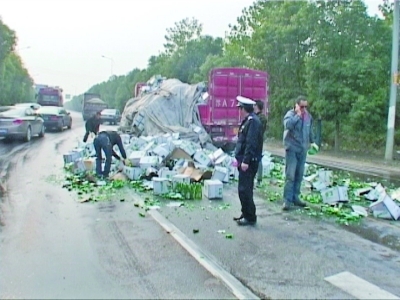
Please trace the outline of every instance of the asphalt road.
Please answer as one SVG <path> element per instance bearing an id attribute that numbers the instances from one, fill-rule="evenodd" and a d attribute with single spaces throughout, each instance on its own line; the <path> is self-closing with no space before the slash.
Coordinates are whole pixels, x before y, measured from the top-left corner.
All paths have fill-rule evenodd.
<path id="1" fill-rule="evenodd" d="M 35 140 L 28 144 L 0 145 L 2 168 L 8 171 L 8 192 L 1 203 L 0 250 L 0 299 L 20 298 L 39 299 L 79 298 L 120 299 L 124 298 L 225 299 L 234 297 L 221 281 L 209 273 L 185 250 L 148 213 L 144 219 L 138 215 L 139 210 L 131 203 L 139 197 L 132 192 L 131 198 L 124 202 L 78 203 L 72 193 L 61 187 L 62 183 L 56 181 L 62 174 L 62 154 L 74 147 L 83 134 L 83 121 L 75 114 L 73 130 L 60 133 L 48 133 L 43 140 Z M 380 289 L 399 296 L 398 273 L 400 265 L 399 252 L 362 236 L 353 233 L 334 223 L 315 219 L 298 212 L 282 212 L 279 204 L 269 202 L 259 194 L 255 198 L 258 215 L 258 225 L 247 228 L 238 227 L 231 219 L 241 212 L 235 184 L 224 185 L 224 199 L 220 201 L 201 200 L 187 203 L 186 207 L 172 208 L 161 205 L 160 213 L 199 248 L 212 255 L 222 268 L 239 280 L 259 297 L 277 299 L 388 299 L 379 294 Z M 398 233 L 399 227 L 386 221 L 368 220 L 368 230 L 379 232 L 383 237 L 390 232 Z M 359 285 L 353 284 L 348 276 L 339 280 L 340 288 L 326 281 L 326 277 L 337 276 L 344 271 L 367 281 Z M 378 292 L 369 292 L 372 284 L 377 285 Z M 398 236 L 389 241 L 399 243 Z M 225 234 L 231 234 L 233 238 L 226 238 Z"/>
<path id="2" fill-rule="evenodd" d="M 61 133 L 48 133 L 43 140 L 35 140 L 27 144 L 1 144 L 1 165 L 8 175 L 7 193 L 1 202 L 0 253 L 0 299 L 24 298 L 29 299 L 59 299 L 64 298 L 97 299 L 151 299 L 155 298 L 184 299 L 190 298 L 207 299 L 230 299 L 234 296 L 223 284 L 209 273 L 150 218 L 141 218 L 131 202 L 104 202 L 96 204 L 80 204 L 70 193 L 53 180 L 61 176 L 63 164 L 61 155 L 76 146 L 77 142 L 83 135 L 83 122 L 78 114 L 73 114 L 74 124 L 72 129 Z"/>

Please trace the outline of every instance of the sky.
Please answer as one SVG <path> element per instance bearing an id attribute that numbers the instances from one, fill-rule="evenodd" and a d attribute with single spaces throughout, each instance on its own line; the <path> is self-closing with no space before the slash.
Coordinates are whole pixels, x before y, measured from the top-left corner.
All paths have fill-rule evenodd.
<path id="1" fill-rule="evenodd" d="M 241 16 L 243 8 L 253 5 L 254 0 L 148 0 L 144 1 L 134 0 L 0 0 L 0 17 L 5 24 L 16 32 L 18 40 L 16 49 L 29 73 L 36 84 L 45 84 L 62 87 L 65 94 L 77 95 L 86 92 L 91 86 L 108 80 L 111 75 L 125 75 L 135 68 L 145 69 L 150 56 L 159 54 L 164 48 L 166 29 L 185 18 L 196 18 L 203 26 L 203 33 L 216 37 L 224 37 L 229 28 L 229 24 L 235 24 L 237 17 Z M 371 15 L 378 14 L 378 6 L 383 0 L 364 0 L 368 7 Z"/>

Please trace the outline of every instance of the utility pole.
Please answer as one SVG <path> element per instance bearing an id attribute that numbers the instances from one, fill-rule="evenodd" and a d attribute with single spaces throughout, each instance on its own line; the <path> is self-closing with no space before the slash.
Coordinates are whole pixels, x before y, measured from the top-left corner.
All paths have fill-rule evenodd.
<path id="1" fill-rule="evenodd" d="M 399 0 L 394 0 L 394 8 L 392 36 L 392 52 L 391 79 L 390 99 L 388 115 L 387 128 L 386 148 L 385 153 L 385 160 L 393 160 L 394 136 L 396 109 L 397 86 L 398 70 L 398 63 L 399 41 Z"/>

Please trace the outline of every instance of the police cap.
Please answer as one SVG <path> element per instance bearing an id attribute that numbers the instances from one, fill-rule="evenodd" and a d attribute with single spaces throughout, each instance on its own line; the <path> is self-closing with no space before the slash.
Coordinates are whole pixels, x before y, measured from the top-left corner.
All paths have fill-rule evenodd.
<path id="1" fill-rule="evenodd" d="M 248 98 L 241 96 L 237 96 L 236 98 L 238 101 L 237 107 L 252 106 L 253 106 L 257 103 L 256 102 Z"/>

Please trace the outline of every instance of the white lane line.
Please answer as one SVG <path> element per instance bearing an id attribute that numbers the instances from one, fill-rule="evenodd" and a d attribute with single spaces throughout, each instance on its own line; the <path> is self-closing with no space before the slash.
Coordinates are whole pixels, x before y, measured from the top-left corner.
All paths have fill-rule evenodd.
<path id="1" fill-rule="evenodd" d="M 261 299 L 255 295 L 237 279 L 220 266 L 215 257 L 200 248 L 182 232 L 156 210 L 150 210 L 149 213 L 183 248 L 187 251 L 206 269 L 214 276 L 222 281 L 238 299 Z"/>
<path id="2" fill-rule="evenodd" d="M 369 282 L 351 273 L 346 271 L 329 277 L 326 277 L 325 280 L 344 291 L 358 299 L 400 299 L 398 296 L 392 294 Z"/>

